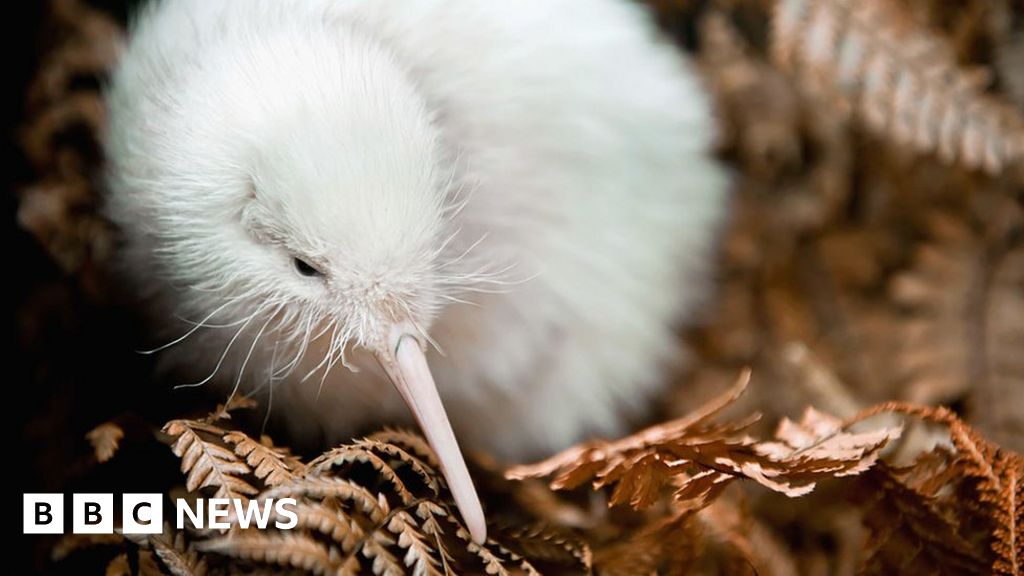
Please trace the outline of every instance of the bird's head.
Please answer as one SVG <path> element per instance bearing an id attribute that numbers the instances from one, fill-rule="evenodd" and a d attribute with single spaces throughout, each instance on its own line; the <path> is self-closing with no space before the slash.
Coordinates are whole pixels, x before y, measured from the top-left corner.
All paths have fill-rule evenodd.
<path id="1" fill-rule="evenodd" d="M 256 269 L 269 272 L 266 282 L 292 302 L 330 318 L 344 342 L 373 350 L 389 347 L 388 340 L 396 325 L 409 326 L 413 336 L 424 339 L 448 287 L 443 267 L 447 258 L 445 240 L 450 235 L 448 178 L 450 173 L 433 123 L 422 99 L 392 65 L 362 71 L 361 82 L 352 82 L 352 69 L 333 86 L 324 79 L 301 92 L 290 85 L 258 117 L 245 144 L 250 154 L 241 166 L 248 184 L 235 221 L 253 258 L 260 261 Z"/>
<path id="2" fill-rule="evenodd" d="M 475 539 L 485 538 L 483 514 L 424 357 L 431 323 L 460 276 L 449 240 L 453 237 L 451 165 L 427 103 L 391 54 L 357 33 L 303 31 L 298 38 L 287 33 L 231 41 L 170 87 L 138 87 L 127 82 L 137 64 L 129 59 L 115 77 L 112 93 L 111 153 L 115 182 L 133 194 L 142 189 L 147 234 L 156 239 L 156 254 L 174 284 L 212 296 L 197 299 L 206 309 L 191 311 L 215 321 L 250 318 L 254 325 L 286 333 L 300 352 L 317 333 L 328 341 L 325 371 L 357 348 L 373 354 L 411 409 L 437 453 L 456 500 Z"/>

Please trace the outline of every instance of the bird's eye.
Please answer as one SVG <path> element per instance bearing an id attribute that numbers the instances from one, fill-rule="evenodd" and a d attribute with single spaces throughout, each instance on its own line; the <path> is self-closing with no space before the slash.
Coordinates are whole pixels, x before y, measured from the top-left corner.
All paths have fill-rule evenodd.
<path id="1" fill-rule="evenodd" d="M 319 277 L 323 275 L 321 271 L 303 259 L 296 257 L 292 259 L 295 268 L 300 275 L 308 277 Z"/>

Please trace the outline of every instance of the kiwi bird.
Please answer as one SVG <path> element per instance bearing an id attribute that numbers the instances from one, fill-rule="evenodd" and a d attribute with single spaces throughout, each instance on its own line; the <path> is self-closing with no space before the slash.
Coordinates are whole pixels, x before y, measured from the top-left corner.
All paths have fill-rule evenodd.
<path id="1" fill-rule="evenodd" d="M 436 452 L 457 505 L 475 540 L 485 539 L 485 521 L 457 442 L 510 460 L 538 456 L 596 434 L 615 435 L 648 404 L 680 350 L 674 330 L 693 316 L 708 288 L 711 254 L 727 202 L 727 175 L 708 153 L 716 124 L 699 79 L 684 55 L 660 38 L 645 8 L 623 0 L 178 0 L 153 3 L 139 11 L 107 89 L 107 211 L 121 232 L 120 263 L 155 323 L 154 350 L 185 386 L 215 385 L 224 394 L 259 393 L 290 433 L 324 443 L 342 441 L 361 429 L 415 418 Z"/>

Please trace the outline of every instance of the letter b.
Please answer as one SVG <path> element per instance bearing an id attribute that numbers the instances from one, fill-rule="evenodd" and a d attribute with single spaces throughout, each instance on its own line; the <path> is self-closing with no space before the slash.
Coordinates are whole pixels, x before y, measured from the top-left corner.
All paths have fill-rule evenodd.
<path id="1" fill-rule="evenodd" d="M 63 534 L 63 494 L 39 494 L 23 494 L 23 534 Z"/>
<path id="2" fill-rule="evenodd" d="M 114 525 L 113 518 L 114 508 L 112 494 L 73 494 L 73 521 L 72 528 L 74 533 L 101 534 L 112 534 Z"/>

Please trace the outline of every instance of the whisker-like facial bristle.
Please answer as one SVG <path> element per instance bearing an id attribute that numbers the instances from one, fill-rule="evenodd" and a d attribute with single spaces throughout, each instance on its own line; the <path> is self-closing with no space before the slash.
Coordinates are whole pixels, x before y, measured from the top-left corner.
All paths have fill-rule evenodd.
<path id="1" fill-rule="evenodd" d="M 347 357 L 346 351 L 348 347 L 348 343 L 352 341 L 353 335 L 350 328 L 346 328 L 346 331 L 343 333 L 340 351 L 340 360 L 343 366 L 351 372 L 356 373 L 360 371 L 358 367 L 350 363 Z"/>
<path id="2" fill-rule="evenodd" d="M 323 367 L 327 364 L 330 358 L 331 351 L 333 350 L 333 343 L 336 337 L 338 329 L 337 322 L 332 320 L 329 324 L 331 328 L 331 335 L 329 339 L 331 343 L 324 355 L 324 358 L 305 375 L 300 380 L 300 382 L 305 382 Z"/>
<path id="3" fill-rule="evenodd" d="M 282 380 L 287 378 L 301 361 L 304 356 L 310 340 L 314 318 L 313 314 L 307 312 L 305 319 L 303 330 L 292 332 L 286 340 L 286 344 L 291 345 L 296 337 L 301 334 L 301 339 L 293 358 L 279 370 L 272 369 L 271 380 L 275 379 Z"/>
<path id="4" fill-rule="evenodd" d="M 198 323 L 194 323 L 193 327 L 181 336 L 167 343 L 152 349 L 141 351 L 138 353 L 149 355 L 165 350 L 186 340 L 201 328 L 205 326 L 208 321 L 221 312 L 231 304 L 238 301 L 241 297 L 233 297 L 217 308 Z"/>
<path id="5" fill-rule="evenodd" d="M 205 283 L 192 284 L 187 288 L 192 291 L 201 293 L 214 294 L 226 291 L 236 284 L 239 275 L 237 272 L 230 275 L 220 283 L 214 287 L 208 287 L 204 285 Z"/>
<path id="6" fill-rule="evenodd" d="M 484 233 L 475 241 L 461 253 L 457 256 L 451 259 L 445 261 L 436 267 L 438 271 L 444 269 L 458 264 L 483 242 L 485 241 L 489 234 Z M 456 233 L 460 232 L 456 229 Z"/>
<path id="7" fill-rule="evenodd" d="M 208 376 L 197 382 L 175 386 L 175 389 L 199 387 L 209 382 L 216 376 L 228 355 L 233 345 L 249 325 L 262 311 L 264 305 L 261 305 L 249 316 L 228 342 L 218 360 L 213 370 Z"/>
<path id="8" fill-rule="evenodd" d="M 260 432 L 261 436 L 265 434 L 273 406 L 273 392 L 275 385 L 275 380 L 274 376 L 280 344 L 280 339 L 275 339 L 273 348 L 267 371 L 267 377 L 265 381 L 252 391 L 254 394 L 258 393 L 263 387 L 267 387 L 267 404 L 262 421 Z"/>
<path id="9" fill-rule="evenodd" d="M 261 327 L 254 337 L 247 353 L 238 371 L 234 386 L 227 400 L 229 406 L 239 388 L 247 366 L 260 339 L 267 327 L 274 319 L 276 314 L 280 309 L 280 303 L 276 308 L 270 312 L 268 319 Z"/>
<path id="10" fill-rule="evenodd" d="M 479 303 L 449 295 L 450 294 L 440 294 L 438 297 L 441 299 L 454 304 L 467 305 L 476 307 L 480 307 Z"/>

